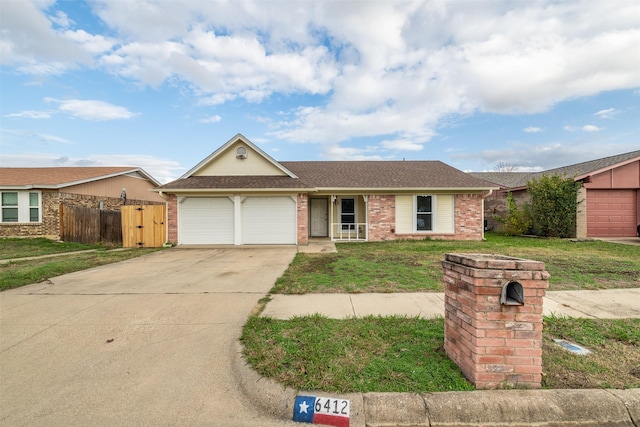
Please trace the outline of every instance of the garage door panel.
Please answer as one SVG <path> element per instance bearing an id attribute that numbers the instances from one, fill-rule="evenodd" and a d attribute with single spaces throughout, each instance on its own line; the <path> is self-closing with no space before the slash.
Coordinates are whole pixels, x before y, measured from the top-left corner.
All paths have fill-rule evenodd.
<path id="1" fill-rule="evenodd" d="M 296 202 L 290 197 L 248 197 L 243 201 L 242 212 L 242 218 L 243 244 L 295 244 L 297 240 L 296 231 Z"/>
<path id="2" fill-rule="evenodd" d="M 234 213 L 233 202 L 228 198 L 217 197 L 219 198 L 187 198 L 180 204 L 179 227 L 179 244 L 234 244 Z"/>
<path id="3" fill-rule="evenodd" d="M 587 190 L 587 235 L 590 237 L 629 237 L 637 235 L 636 227 L 637 215 L 637 197 L 636 190 Z"/>

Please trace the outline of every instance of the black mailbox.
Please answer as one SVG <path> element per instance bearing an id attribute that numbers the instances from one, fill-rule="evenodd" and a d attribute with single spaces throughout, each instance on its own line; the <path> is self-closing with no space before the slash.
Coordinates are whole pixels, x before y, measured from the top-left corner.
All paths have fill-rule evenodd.
<path id="1" fill-rule="evenodd" d="M 500 303 L 503 305 L 524 305 L 524 294 L 522 285 L 516 281 L 510 281 L 503 285 L 502 290 Z"/>

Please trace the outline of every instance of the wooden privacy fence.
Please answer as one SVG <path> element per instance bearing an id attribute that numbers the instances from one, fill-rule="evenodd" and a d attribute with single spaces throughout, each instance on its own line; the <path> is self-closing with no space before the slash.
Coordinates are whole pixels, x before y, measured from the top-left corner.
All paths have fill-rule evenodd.
<path id="1" fill-rule="evenodd" d="M 145 205 L 137 206 L 134 205 L 130 206 L 121 206 L 122 222 L 123 247 L 161 247 L 166 241 L 166 210 L 164 205 Z"/>
<path id="2" fill-rule="evenodd" d="M 60 224 L 61 228 L 60 234 L 63 241 L 68 242 L 74 242 L 88 244 L 93 244 L 100 243 L 118 245 L 122 243 L 122 236 L 121 215 L 119 211 L 108 211 L 95 208 L 62 205 L 61 203 L 60 208 L 61 220 Z"/>

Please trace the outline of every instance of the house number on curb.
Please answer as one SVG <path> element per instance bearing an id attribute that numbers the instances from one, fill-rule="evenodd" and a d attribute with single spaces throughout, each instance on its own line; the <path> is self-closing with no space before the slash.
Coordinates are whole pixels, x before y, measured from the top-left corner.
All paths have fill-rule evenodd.
<path id="1" fill-rule="evenodd" d="M 311 396 L 296 396 L 293 411 L 293 421 L 332 426 L 337 427 L 349 427 L 350 418 L 349 414 L 350 408 L 350 400 Z"/>

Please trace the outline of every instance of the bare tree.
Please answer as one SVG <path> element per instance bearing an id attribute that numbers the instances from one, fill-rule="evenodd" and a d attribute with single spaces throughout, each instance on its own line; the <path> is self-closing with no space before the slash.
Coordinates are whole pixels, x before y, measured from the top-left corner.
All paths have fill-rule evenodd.
<path id="1" fill-rule="evenodd" d="M 500 161 L 494 167 L 494 171 L 499 172 L 516 172 L 519 167 L 519 165 L 515 163 L 512 163 Z"/>

